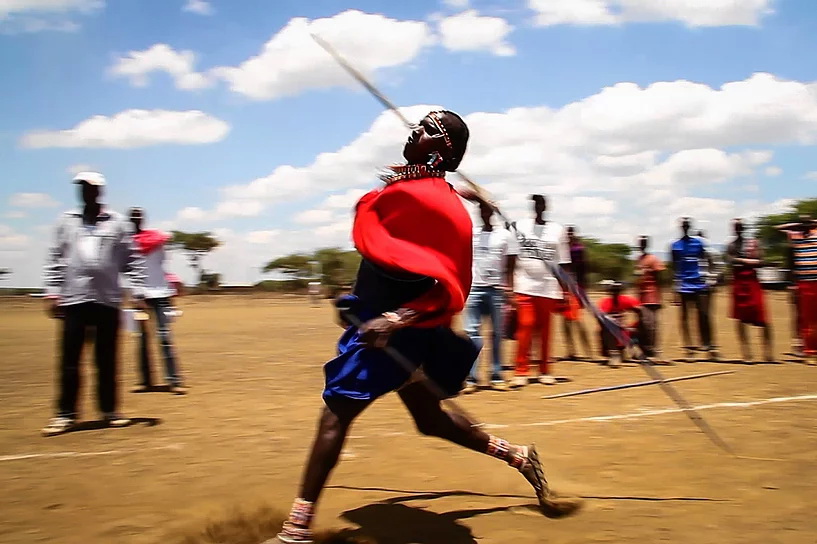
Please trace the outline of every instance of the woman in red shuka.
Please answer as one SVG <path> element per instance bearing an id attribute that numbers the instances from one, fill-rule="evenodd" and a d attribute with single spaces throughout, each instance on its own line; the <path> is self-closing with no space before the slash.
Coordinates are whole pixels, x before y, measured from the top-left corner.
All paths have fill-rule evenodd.
<path id="1" fill-rule="evenodd" d="M 339 456 L 351 424 L 377 398 L 396 389 L 421 433 L 445 439 L 464 447 L 499 458 L 518 470 L 533 486 L 542 505 L 548 506 L 548 488 L 534 447 L 516 446 L 484 432 L 462 415 L 445 411 L 424 380 L 431 381 L 448 396 L 455 396 L 460 390 L 479 351 L 469 339 L 450 330 L 452 316 L 461 311 L 470 288 L 472 260 L 472 224 L 455 190 L 445 180 L 445 171 L 455 171 L 464 155 L 469 134 L 465 121 L 451 111 L 435 111 L 428 114 L 413 130 L 402 153 L 408 164 L 390 167 L 384 186 L 363 196 L 357 204 L 352 235 L 362 260 L 353 294 L 343 302 L 363 325 L 347 327 L 338 344 L 338 356 L 325 365 L 326 386 L 323 395 L 325 404 L 298 496 L 280 534 L 267 543 L 312 543 L 311 525 L 317 500 Z M 388 356 L 381 348 L 388 345 L 398 350 L 418 367 L 411 375 Z"/>
<path id="2" fill-rule="evenodd" d="M 757 275 L 756 269 L 762 265 L 762 255 L 757 239 L 748 239 L 744 237 L 744 225 L 742 219 L 736 219 L 733 224 L 735 238 L 729 245 L 727 251 L 728 260 L 732 267 L 732 302 L 731 317 L 737 321 L 737 332 L 743 352 L 743 361 L 752 362 L 751 344 L 747 337 L 745 324 L 761 327 L 766 362 L 774 361 L 772 350 L 772 336 L 771 325 L 767 318 L 763 290 Z"/>

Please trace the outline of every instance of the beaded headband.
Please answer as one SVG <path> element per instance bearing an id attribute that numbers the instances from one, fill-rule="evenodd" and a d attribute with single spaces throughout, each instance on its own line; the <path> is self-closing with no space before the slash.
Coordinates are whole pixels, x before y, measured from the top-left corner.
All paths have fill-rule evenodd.
<path id="1" fill-rule="evenodd" d="M 441 117 L 443 113 L 442 111 L 433 111 L 428 114 L 428 117 L 434 122 L 435 126 L 439 129 L 443 136 L 447 147 L 449 150 L 453 150 L 453 146 L 449 135 L 442 121 Z"/>

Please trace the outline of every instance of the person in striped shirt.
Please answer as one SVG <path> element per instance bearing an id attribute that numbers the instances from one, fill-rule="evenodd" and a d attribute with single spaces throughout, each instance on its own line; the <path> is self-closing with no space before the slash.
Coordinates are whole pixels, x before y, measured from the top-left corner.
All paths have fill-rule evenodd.
<path id="1" fill-rule="evenodd" d="M 817 223 L 812 219 L 801 222 L 798 229 L 802 236 L 792 237 L 791 244 L 791 262 L 794 285 L 797 292 L 800 334 L 803 342 L 803 351 L 810 364 L 817 365 Z"/>
<path id="2" fill-rule="evenodd" d="M 791 255 L 789 253 L 788 268 L 790 273 L 789 280 L 789 288 L 791 295 L 792 323 L 791 327 L 792 333 L 792 337 L 791 350 L 790 354 L 798 358 L 804 358 L 802 337 L 800 336 L 801 328 L 800 324 L 799 301 L 796 283 L 793 277 L 793 265 Z M 797 222 L 788 223 L 776 226 L 775 228 L 785 234 L 788 238 L 790 251 L 792 242 L 803 237 L 803 231 L 801 224 L 811 221 L 811 217 L 806 214 L 801 214 Z"/>

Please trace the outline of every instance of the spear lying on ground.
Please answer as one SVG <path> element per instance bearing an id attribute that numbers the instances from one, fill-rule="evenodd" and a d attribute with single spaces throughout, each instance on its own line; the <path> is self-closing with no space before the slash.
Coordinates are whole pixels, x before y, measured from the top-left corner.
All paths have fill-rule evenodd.
<path id="1" fill-rule="evenodd" d="M 645 381 L 601 387 L 576 391 L 561 393 L 553 395 L 542 396 L 541 399 L 556 399 L 577 396 L 599 392 L 607 392 L 658 384 L 662 383 L 658 380 L 650 380 Z M 663 383 L 681 381 L 715 376 L 735 373 L 734 370 L 711 372 L 668 378 L 664 379 Z"/>

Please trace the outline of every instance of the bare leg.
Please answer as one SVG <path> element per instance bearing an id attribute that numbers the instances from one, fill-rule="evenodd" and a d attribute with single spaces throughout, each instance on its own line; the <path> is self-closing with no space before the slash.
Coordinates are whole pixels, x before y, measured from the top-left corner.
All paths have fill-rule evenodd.
<path id="1" fill-rule="evenodd" d="M 314 442 L 304 473 L 299 497 L 307 501 L 316 502 L 331 472 L 336 465 L 343 447 L 349 428 L 356 417 L 369 405 L 371 401 L 361 401 L 349 399 L 339 399 L 327 402 L 322 412 Z"/>
<path id="2" fill-rule="evenodd" d="M 575 325 L 577 328 L 581 344 L 584 350 L 585 356 L 592 358 L 593 356 L 593 348 L 586 330 L 580 320 L 576 320 Z"/>
<path id="3" fill-rule="evenodd" d="M 654 317 L 654 328 L 652 337 L 653 347 L 654 356 L 659 360 L 663 360 L 661 356 L 662 352 L 660 347 L 659 336 L 659 332 L 661 325 L 660 318 L 663 313 L 660 308 L 656 308 L 653 313 Z"/>
<path id="4" fill-rule="evenodd" d="M 762 336 L 764 345 L 765 357 L 766 361 L 769 362 L 774 361 L 772 335 L 771 323 L 767 323 L 762 326 Z"/>
<path id="5" fill-rule="evenodd" d="M 443 410 L 438 399 L 420 382 L 411 384 L 399 390 L 399 395 L 414 419 L 418 429 L 423 434 L 442 438 L 477 452 L 487 454 L 504 461 L 519 472 L 534 488 L 540 506 L 547 515 L 566 515 L 576 510 L 579 506 L 578 501 L 557 499 L 551 496 L 535 447 L 515 446 L 503 440 L 487 434 L 462 415 Z"/>
<path id="6" fill-rule="evenodd" d="M 413 418 L 419 432 L 425 435 L 439 437 L 477 452 L 483 453 L 487 451 L 490 436 L 479 428 L 474 426 L 475 422 L 470 421 L 463 415 L 446 411 L 442 408 L 439 400 L 421 383 L 417 382 L 408 385 L 399 390 L 398 394 Z"/>
<path id="7" fill-rule="evenodd" d="M 736 330 L 739 341 L 741 347 L 743 359 L 746 362 L 751 362 L 752 360 L 751 347 L 747 338 L 746 329 L 746 325 L 739 320 L 736 320 Z"/>
<path id="8" fill-rule="evenodd" d="M 327 400 L 321 415 L 318 428 L 304 472 L 299 497 L 295 499 L 288 518 L 283 525 L 281 533 L 266 543 L 278 544 L 285 542 L 312 542 L 312 533 L 310 528 L 316 503 L 324 487 L 329 476 L 337 463 L 349 429 L 354 419 L 372 402 L 341 398 Z"/>

